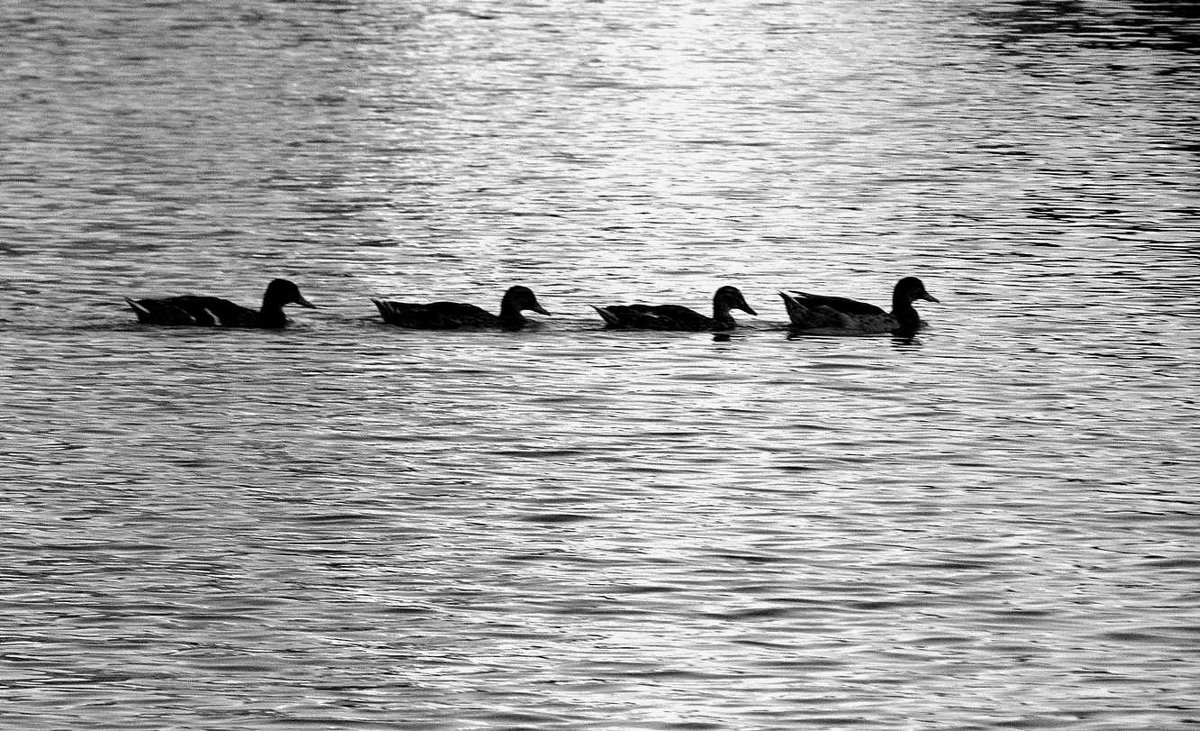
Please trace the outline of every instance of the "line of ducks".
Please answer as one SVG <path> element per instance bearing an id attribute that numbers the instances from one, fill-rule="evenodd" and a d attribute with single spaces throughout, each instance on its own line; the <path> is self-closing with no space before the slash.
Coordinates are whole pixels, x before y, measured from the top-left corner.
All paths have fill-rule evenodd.
<path id="1" fill-rule="evenodd" d="M 891 311 L 852 299 L 799 292 L 780 292 L 793 329 L 814 334 L 865 334 L 890 333 L 903 335 L 915 333 L 922 323 L 912 303 L 919 299 L 938 303 L 917 277 L 904 277 L 894 286 Z M 311 309 L 316 307 L 302 296 L 297 285 L 287 279 L 275 279 L 268 284 L 260 310 L 249 309 L 222 298 L 190 295 L 153 299 L 125 299 L 141 323 L 159 325 L 258 328 L 284 328 L 288 323 L 283 307 L 292 304 Z M 372 299 L 385 323 L 405 328 L 428 329 L 485 328 L 519 330 L 528 324 L 524 311 L 550 315 L 527 286 L 511 286 L 502 298 L 498 316 L 472 304 L 452 302 L 413 303 Z M 648 305 L 642 304 L 593 306 L 609 329 L 636 329 L 672 331 L 724 331 L 737 327 L 731 311 L 735 309 L 753 315 L 758 315 L 735 286 L 721 286 L 714 295 L 711 317 L 679 305 Z"/>

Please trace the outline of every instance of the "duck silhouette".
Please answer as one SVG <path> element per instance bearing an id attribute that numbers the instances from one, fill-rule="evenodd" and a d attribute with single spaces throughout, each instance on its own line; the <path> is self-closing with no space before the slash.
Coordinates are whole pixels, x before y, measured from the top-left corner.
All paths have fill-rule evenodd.
<path id="1" fill-rule="evenodd" d="M 731 309 L 737 309 L 752 315 L 758 315 L 748 304 L 738 288 L 726 285 L 719 288 L 714 294 L 712 318 L 680 305 L 646 305 L 642 304 L 593 306 L 609 329 L 637 329 L 679 331 L 708 331 L 733 329 L 737 325 L 731 314 Z"/>
<path id="2" fill-rule="evenodd" d="M 915 333 L 923 324 L 912 302 L 918 299 L 934 302 L 940 301 L 928 293 L 922 281 L 916 277 L 905 277 L 898 281 L 893 290 L 892 310 L 888 312 L 877 306 L 844 297 L 818 295 L 802 292 L 781 292 L 793 330 L 817 334 L 869 334 L 890 333 L 903 335 Z"/>
<path id="3" fill-rule="evenodd" d="M 264 294 L 261 307 L 257 310 L 242 306 L 226 299 L 208 296 L 185 295 L 163 298 L 125 299 L 141 323 L 157 325 L 247 328 L 284 328 L 289 323 L 283 308 L 289 304 L 297 304 L 306 308 L 316 308 L 302 296 L 297 285 L 287 279 L 274 279 L 268 285 Z"/>
<path id="4" fill-rule="evenodd" d="M 552 314 L 541 306 L 532 290 L 527 287 L 518 285 L 508 288 L 501 301 L 499 315 L 493 314 L 473 304 L 444 301 L 422 304 L 376 299 L 372 299 L 385 323 L 405 328 L 420 329 L 496 328 L 507 330 L 519 330 L 531 322 L 521 313 L 531 311 L 546 315 Z"/>

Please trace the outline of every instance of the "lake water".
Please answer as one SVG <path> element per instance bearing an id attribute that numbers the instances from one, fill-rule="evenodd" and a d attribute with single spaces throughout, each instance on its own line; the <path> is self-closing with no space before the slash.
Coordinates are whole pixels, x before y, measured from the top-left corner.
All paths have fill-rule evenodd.
<path id="1" fill-rule="evenodd" d="M 387 2 L 380 0 L 96 3 L 0 3 L 0 610 L 0 726 L 16 729 L 411 729 L 1178 728 L 1200 723 L 1200 412 L 1196 377 L 1200 350 L 1200 18 L 1190 2 L 737 1 Z M 913 339 L 790 337 L 778 288 L 800 288 L 886 304 L 893 282 L 916 274 L 942 303 L 917 303 L 930 326 Z M 275 276 L 293 278 L 319 310 L 290 309 L 295 325 L 284 333 L 139 327 L 121 298 L 203 292 L 254 305 Z M 530 285 L 553 316 L 520 333 L 402 331 L 382 324 L 368 298 L 471 301 L 493 309 L 513 283 Z M 734 335 L 606 332 L 589 305 L 641 301 L 705 307 L 721 284 L 737 284 L 757 311 Z"/>

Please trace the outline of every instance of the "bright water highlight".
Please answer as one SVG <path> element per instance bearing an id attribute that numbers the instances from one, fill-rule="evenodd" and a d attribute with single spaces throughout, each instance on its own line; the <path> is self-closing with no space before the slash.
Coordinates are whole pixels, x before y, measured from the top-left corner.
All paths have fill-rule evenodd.
<path id="1" fill-rule="evenodd" d="M 1197 491 L 1197 155 L 1198 19 L 1186 2 L 732 2 L 449 3 L 305 2 L 82 4 L 68 0 L 0 9 L 0 480 L 6 535 L 0 547 L 0 726 L 25 729 L 298 728 L 1176 728 L 1200 721 Z M 895 280 L 919 275 L 942 304 L 917 303 L 930 326 L 914 339 L 788 337 L 779 288 L 840 294 L 886 306 Z M 121 298 L 206 293 L 253 305 L 274 276 L 293 278 L 319 310 L 295 310 L 285 332 L 140 328 Z M 470 301 L 495 312 L 503 290 L 528 284 L 554 316 L 523 332 L 408 332 L 383 325 L 368 298 Z M 721 284 L 737 285 L 757 312 L 733 335 L 604 332 L 590 304 L 675 301 L 703 311 Z"/>

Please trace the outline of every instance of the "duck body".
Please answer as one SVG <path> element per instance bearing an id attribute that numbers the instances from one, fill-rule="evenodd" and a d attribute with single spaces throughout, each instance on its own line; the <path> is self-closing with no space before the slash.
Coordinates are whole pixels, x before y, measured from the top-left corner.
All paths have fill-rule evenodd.
<path id="1" fill-rule="evenodd" d="M 531 322 L 521 313 L 528 310 L 546 315 L 552 314 L 541 306 L 533 292 L 527 287 L 517 285 L 509 288 L 502 299 L 499 316 L 472 304 L 444 301 L 420 304 L 378 299 L 372 299 L 385 323 L 412 329 L 432 329 L 439 330 L 468 328 L 518 330 L 523 328 Z"/>
<path id="2" fill-rule="evenodd" d="M 185 295 L 162 298 L 125 299 L 140 323 L 156 325 L 275 329 L 287 327 L 288 321 L 283 309 L 287 304 L 296 304 L 308 308 L 316 307 L 301 295 L 297 285 L 286 279 L 275 279 L 270 282 L 264 294 L 262 306 L 257 310 L 239 305 L 227 299 L 208 296 Z"/>
<path id="3" fill-rule="evenodd" d="M 843 297 L 817 295 L 803 292 L 780 292 L 793 329 L 812 334 L 854 335 L 890 333 L 900 335 L 914 334 L 923 324 L 912 303 L 918 299 L 940 302 L 927 292 L 921 280 L 915 277 L 905 277 L 894 286 L 892 308 L 890 312 L 874 305 Z"/>
<path id="4" fill-rule="evenodd" d="M 592 306 L 604 321 L 607 329 L 635 329 L 696 332 L 733 329 L 737 325 L 731 314 L 731 309 L 737 309 L 752 315 L 757 314 L 746 302 L 740 290 L 732 286 L 723 286 L 714 294 L 712 318 L 680 305 L 647 305 L 643 304 Z"/>

